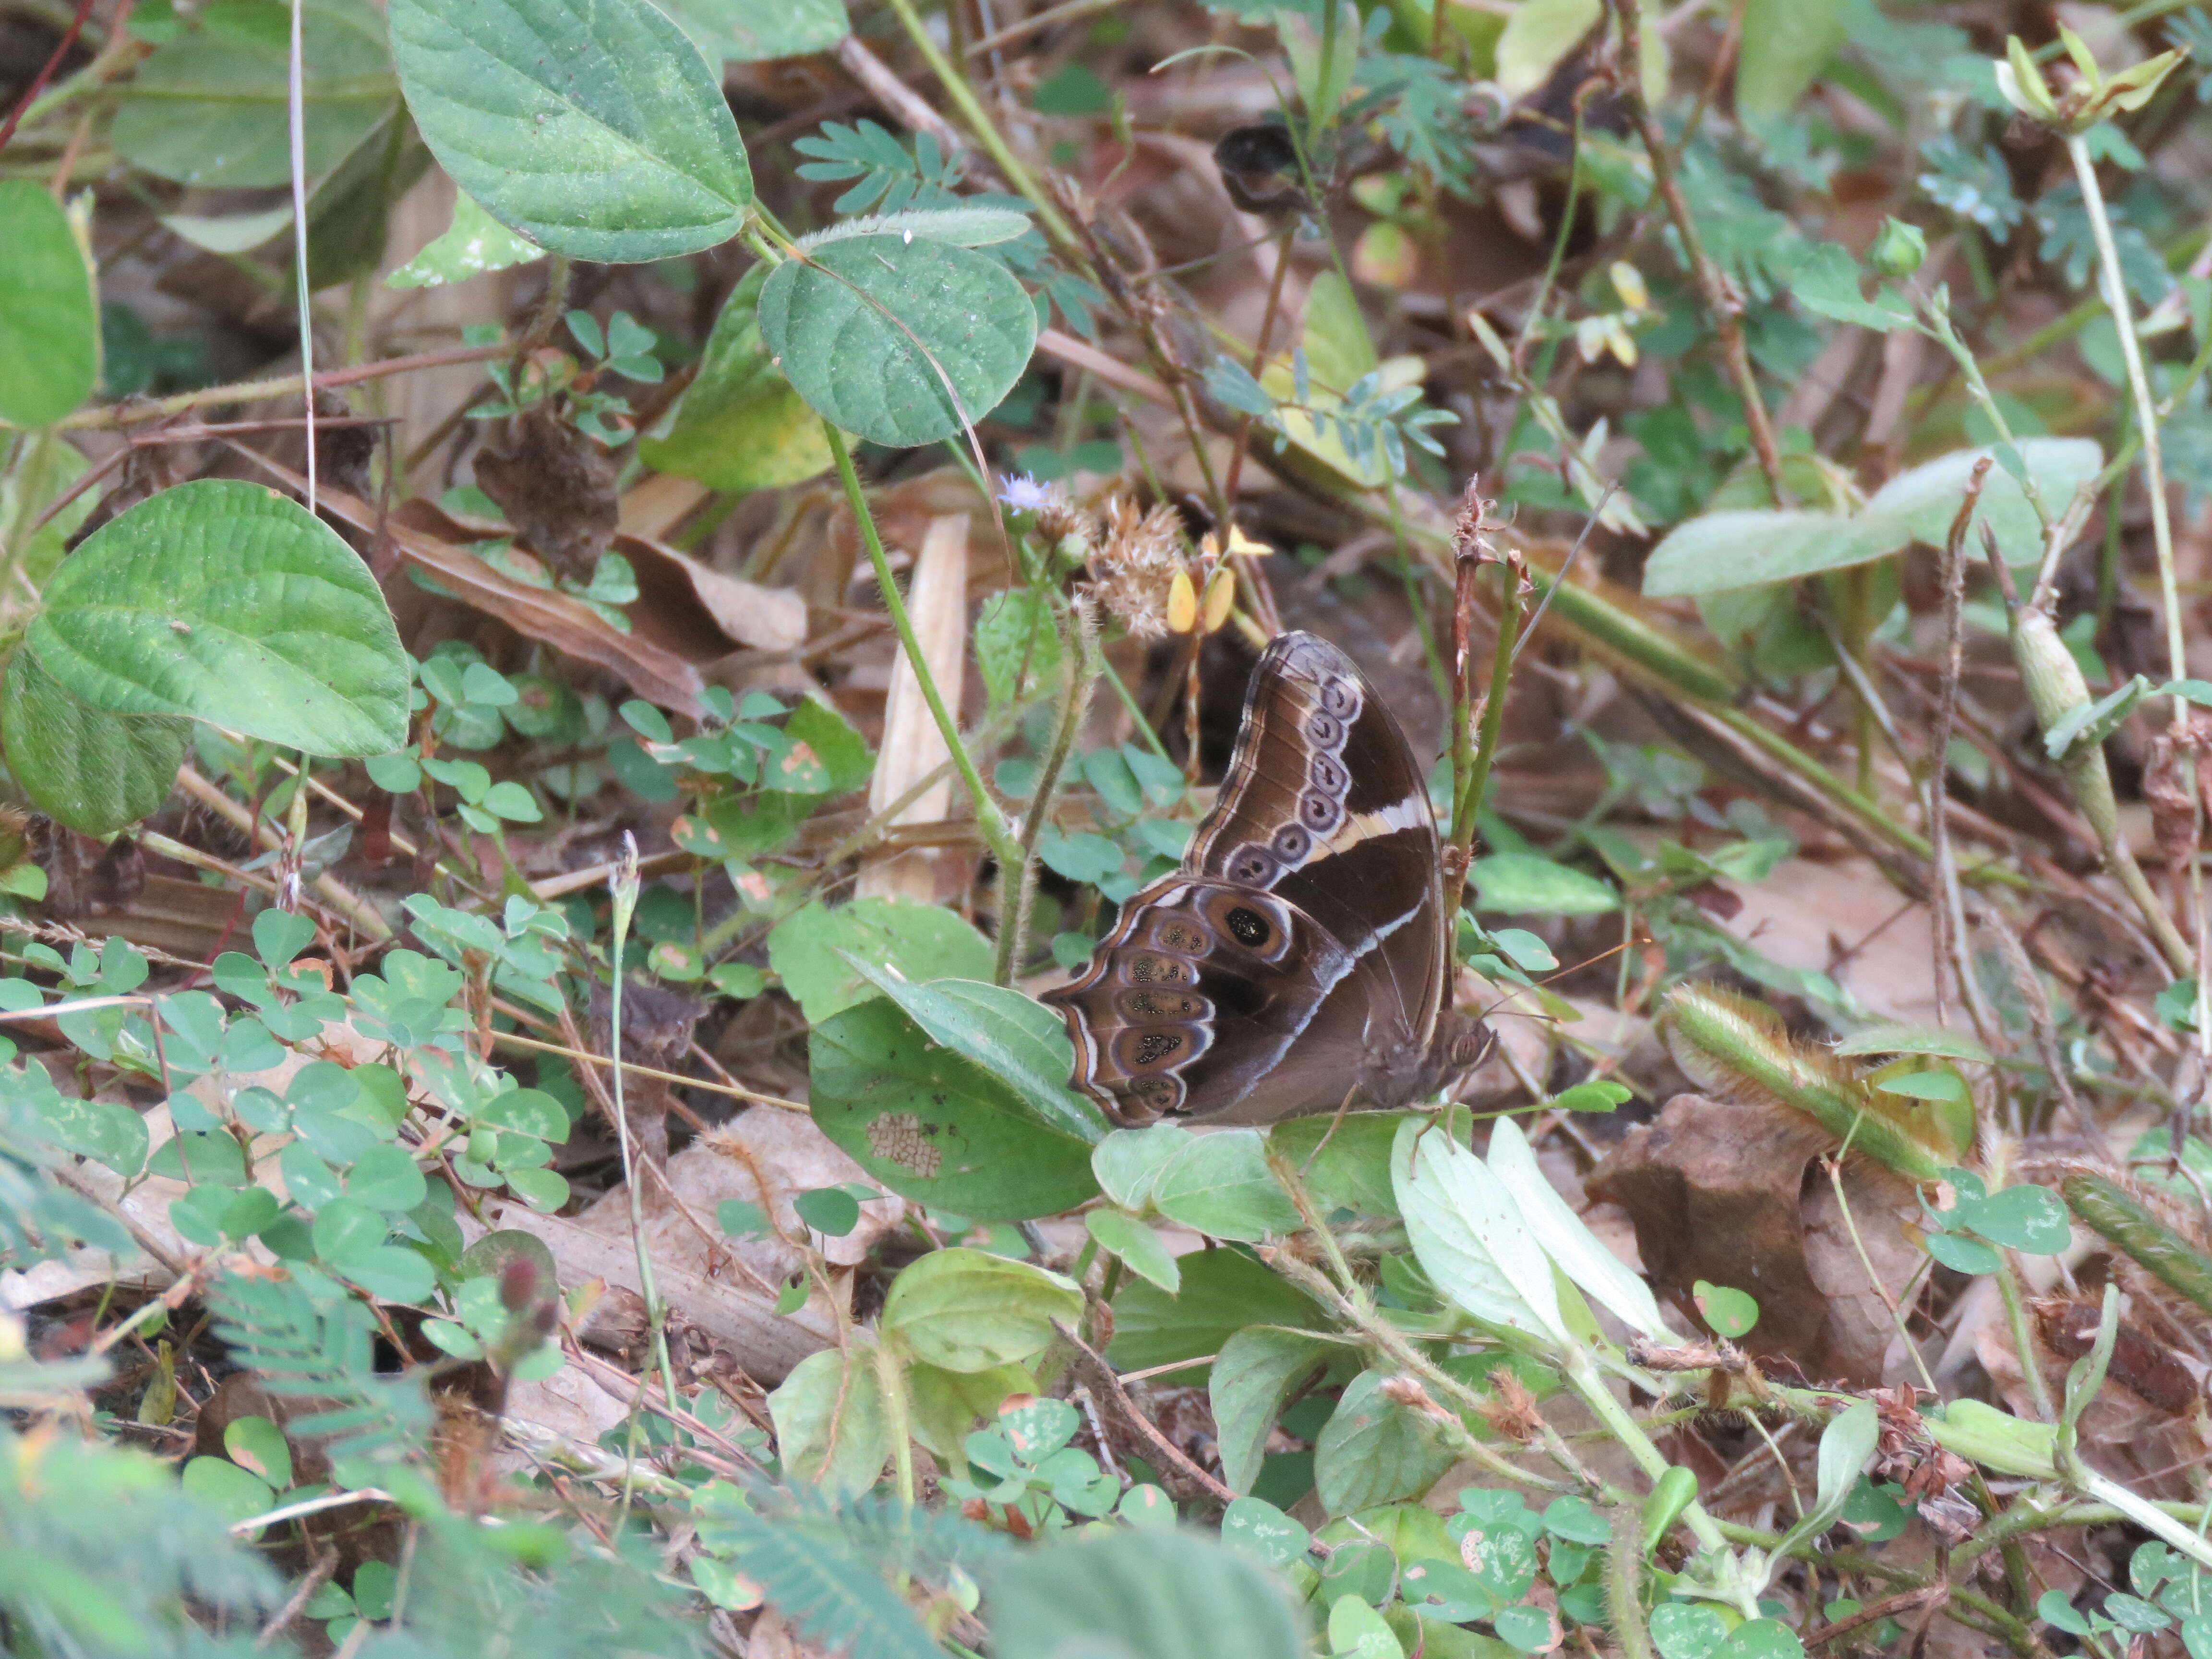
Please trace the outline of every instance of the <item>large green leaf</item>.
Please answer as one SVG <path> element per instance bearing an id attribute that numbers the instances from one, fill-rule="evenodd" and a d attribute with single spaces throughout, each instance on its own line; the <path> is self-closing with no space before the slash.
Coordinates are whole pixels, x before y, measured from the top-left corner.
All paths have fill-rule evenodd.
<path id="1" fill-rule="evenodd" d="M 985 1579 L 994 1653 L 1000 1659 L 1057 1659 L 1075 1655 L 1151 1659 L 1298 1659 L 1306 1650 L 1286 1584 L 1259 1564 L 1213 1536 L 1171 1529 L 1140 1529 L 1013 1553 L 994 1565 Z"/>
<path id="2" fill-rule="evenodd" d="M 698 372 L 659 434 L 641 437 L 638 452 L 642 461 L 657 471 L 694 479 L 717 489 L 735 492 L 784 486 L 811 478 L 830 465 L 831 457 L 820 422 L 774 364 L 761 336 L 757 304 L 769 268 L 758 264 L 747 272 L 725 304 L 708 341 Z"/>
<path id="3" fill-rule="evenodd" d="M 91 270 L 63 210 L 42 187 L 27 179 L 0 182 L 0 419 L 21 427 L 44 427 L 70 413 L 89 395 L 99 377 L 100 340 Z"/>
<path id="4" fill-rule="evenodd" d="M 1029 1263 L 963 1247 L 929 1252 L 898 1274 L 885 1301 L 878 1324 L 884 1336 L 924 1362 L 951 1372 L 975 1373 L 1033 1359 L 1055 1340 L 1055 1322 L 1073 1325 L 1083 1311 L 1083 1291 L 1072 1280 Z"/>
<path id="5" fill-rule="evenodd" d="M 1916 540 L 1930 546 L 1941 546 L 1960 506 L 1974 465 L 1996 453 L 1991 447 L 1951 452 L 1900 473 L 1875 492 L 1867 503 L 1866 516 L 1887 515 L 1905 523 Z M 2022 488 L 2001 459 L 1989 470 L 1966 552 L 1971 560 L 1984 556 L 1979 526 L 1985 522 L 1996 532 L 2002 556 L 2011 564 L 2030 563 L 2040 558 L 2043 550 L 2040 526 Z M 2014 447 L 2023 469 L 2035 483 L 2047 510 L 2056 517 L 2064 514 L 2076 490 L 2101 470 L 2105 457 L 2095 441 L 2081 438 L 2035 437 L 2021 439 Z"/>
<path id="6" fill-rule="evenodd" d="M 191 716 L 316 755 L 375 755 L 395 750 L 406 738 L 410 668 L 381 593 L 361 560 L 336 534 L 289 497 L 245 482 L 207 479 L 160 492 L 104 526 L 62 563 L 46 590 L 46 609 L 32 622 L 24 639 L 47 673 L 80 701 L 110 714 Z"/>
<path id="7" fill-rule="evenodd" d="M 1735 105 L 1739 115 L 1769 118 L 1787 114 L 1802 97 L 1816 75 L 1846 39 L 1850 14 L 1844 7 L 1815 0 L 1749 0 L 1741 13 L 1741 36 L 1735 77 Z"/>
<path id="8" fill-rule="evenodd" d="M 1115 1301 L 1115 1330 L 1108 1354 L 1119 1370 L 1147 1370 L 1181 1360 L 1211 1361 L 1236 1332 L 1259 1323 L 1318 1329 L 1328 1324 L 1319 1305 L 1239 1249 L 1216 1249 L 1181 1256 L 1182 1289 L 1172 1295 L 1144 1282 L 1131 1283 Z M 1205 1381 L 1201 1365 L 1160 1378 L 1163 1387 Z"/>
<path id="9" fill-rule="evenodd" d="M 1171 1219 L 1211 1237 L 1254 1242 L 1295 1231 L 1299 1223 L 1298 1212 L 1267 1166 L 1263 1132 L 1249 1128 L 1220 1130 L 1193 1137 L 1158 1174 L 1150 1194 L 1151 1202 Z"/>
<path id="10" fill-rule="evenodd" d="M 865 1492 L 874 1483 L 891 1450 L 888 1417 L 872 1344 L 856 1340 L 848 1350 L 829 1349 L 806 1356 L 769 1397 L 768 1404 L 777 1433 L 779 1455 L 787 1472 L 835 1491 Z"/>
<path id="11" fill-rule="evenodd" d="M 1036 316 L 1026 293 L 1004 264 L 987 255 L 920 236 L 868 235 L 831 242 L 777 267 L 763 285 L 758 311 L 762 332 L 787 378 L 814 410 L 837 427 L 890 447 L 915 447 L 946 438 L 987 415 L 1006 396 L 1029 362 L 1036 337 Z"/>
<path id="12" fill-rule="evenodd" d="M 393 0 L 389 9 L 392 52 L 407 100 L 427 143 L 458 185 L 500 221 L 550 251 L 599 262 L 641 262 L 679 256 L 716 246 L 737 233 L 754 198 L 746 156 L 716 75 L 673 21 L 645 0 Z"/>
<path id="13" fill-rule="evenodd" d="M 1237 1493 L 1248 1494 L 1262 1469 L 1266 1441 L 1293 1392 L 1323 1365 L 1333 1352 L 1330 1345 L 1298 1332 L 1255 1326 L 1235 1333 L 1224 1343 L 1212 1369 L 1208 1391 L 1218 1431 L 1218 1449 L 1224 1482 Z"/>
<path id="14" fill-rule="evenodd" d="M 53 679 L 27 642 L 20 646 L 9 663 L 0 713 L 0 738 L 10 773 L 43 811 L 71 829 L 105 836 L 151 813 L 163 805 L 173 787 L 189 734 L 189 722 L 167 715 L 116 715 L 89 708 Z"/>
<path id="15" fill-rule="evenodd" d="M 1944 543 L 1975 464 L 1996 452 L 1984 448 L 1952 452 L 1892 478 L 1855 516 L 1801 510 L 1744 509 L 1707 514 L 1678 526 L 1655 549 L 1645 566 L 1643 592 L 1650 598 L 1701 595 L 1756 586 L 1866 563 L 1916 543 L 1936 547 Z M 1980 525 L 1990 526 L 2008 562 L 2026 564 L 2041 556 L 2040 526 L 2020 483 L 2000 462 L 1988 474 L 1967 543 L 1968 557 L 1981 557 Z M 2033 438 L 2019 441 L 2014 452 L 2051 513 L 2062 515 L 2079 486 L 2099 472 L 2103 457 L 2098 444 L 2085 439 Z"/>
<path id="16" fill-rule="evenodd" d="M 1060 1213 L 1096 1194 L 1087 1140 L 1046 1127 L 1009 1086 L 968 1060 L 933 1043 L 902 1009 L 878 997 L 815 1026 L 810 1038 L 811 1103 L 816 1124 L 880 1183 L 904 1197 L 941 1209 L 986 1220 L 1014 1220 Z"/>
<path id="17" fill-rule="evenodd" d="M 1334 1516 L 1422 1494 L 1449 1468 L 1454 1456 L 1419 1413 L 1396 1402 L 1386 1390 L 1391 1374 L 1370 1370 L 1349 1383 L 1314 1445 L 1316 1492 L 1326 1512 Z"/>
<path id="18" fill-rule="evenodd" d="M 288 101 L 289 8 L 279 0 L 229 0 L 198 9 L 198 25 L 155 51 L 137 70 L 114 117 L 110 136 L 119 154 L 143 170 L 185 184 L 228 188 L 275 186 L 290 179 Z M 392 112 L 398 94 L 376 13 L 359 0 L 306 0 L 302 40 L 305 161 L 307 177 L 321 177 L 358 147 Z"/>
<path id="19" fill-rule="evenodd" d="M 875 995 L 875 988 L 853 959 L 893 967 L 910 981 L 929 981 L 944 977 L 977 978 L 989 975 L 993 958 L 990 945 L 974 927 L 951 909 L 908 899 L 869 897 L 836 908 L 811 902 L 777 923 L 767 939 L 769 963 L 810 1023 L 817 1026 L 841 1012 Z"/>
<path id="20" fill-rule="evenodd" d="M 664 7 L 710 61 L 751 62 L 808 55 L 830 50 L 849 32 L 842 0 L 664 0 Z"/>
<path id="21" fill-rule="evenodd" d="M 969 1059 L 1013 1089 L 1042 1123 L 1095 1144 L 1104 1138 L 1109 1128 L 1092 1103 L 1067 1086 L 1075 1060 L 1064 1022 L 1058 1015 L 1017 991 L 967 978 L 945 978 L 919 985 L 854 957 L 854 965 L 910 1016 L 933 1041 Z"/>

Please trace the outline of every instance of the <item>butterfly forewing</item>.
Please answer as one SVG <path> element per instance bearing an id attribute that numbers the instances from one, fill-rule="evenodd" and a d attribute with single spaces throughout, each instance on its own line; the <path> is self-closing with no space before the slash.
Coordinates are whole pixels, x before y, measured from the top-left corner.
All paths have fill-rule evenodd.
<path id="1" fill-rule="evenodd" d="M 1256 1122 L 1337 1107 L 1355 1094 L 1393 1104 L 1420 1070 L 1441 1001 L 1444 953 L 1437 836 L 1421 775 L 1395 719 L 1348 657 L 1313 635 L 1292 632 L 1275 640 L 1255 672 L 1228 778 L 1178 872 L 1133 898 L 1084 974 L 1046 999 L 1061 1007 L 1077 1048 L 1075 1081 L 1121 1121 L 1145 1121 L 1166 1112 L 1220 1121 Z"/>

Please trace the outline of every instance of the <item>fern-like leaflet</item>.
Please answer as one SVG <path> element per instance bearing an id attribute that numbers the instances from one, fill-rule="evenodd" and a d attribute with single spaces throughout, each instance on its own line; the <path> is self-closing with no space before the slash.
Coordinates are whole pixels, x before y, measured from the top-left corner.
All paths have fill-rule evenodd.
<path id="1" fill-rule="evenodd" d="M 430 1421 L 430 1411 L 418 1379 L 375 1370 L 372 1319 L 361 1303 L 326 1279 L 327 1291 L 318 1295 L 303 1274 L 283 1281 L 232 1275 L 218 1282 L 210 1293 L 217 1333 L 241 1364 L 252 1368 L 272 1395 L 314 1399 L 322 1408 L 287 1424 L 292 1432 L 331 1436 L 333 1458 L 398 1445 L 418 1446 Z"/>

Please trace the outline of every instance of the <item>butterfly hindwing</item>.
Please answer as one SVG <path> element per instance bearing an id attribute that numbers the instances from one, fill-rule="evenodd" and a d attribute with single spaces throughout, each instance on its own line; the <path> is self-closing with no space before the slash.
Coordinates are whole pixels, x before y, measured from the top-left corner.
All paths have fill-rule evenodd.
<path id="1" fill-rule="evenodd" d="M 1045 997 L 1066 1016 L 1077 1052 L 1074 1081 L 1121 1123 L 1146 1122 L 1165 1114 L 1220 1122 L 1257 1122 L 1337 1108 L 1354 1096 L 1391 1104 L 1422 1071 L 1442 994 L 1444 945 L 1437 830 L 1419 771 L 1399 728 L 1372 687 L 1340 651 L 1310 635 L 1292 632 L 1274 641 L 1255 672 L 1229 775 L 1178 872 L 1133 897 L 1081 975 Z"/>

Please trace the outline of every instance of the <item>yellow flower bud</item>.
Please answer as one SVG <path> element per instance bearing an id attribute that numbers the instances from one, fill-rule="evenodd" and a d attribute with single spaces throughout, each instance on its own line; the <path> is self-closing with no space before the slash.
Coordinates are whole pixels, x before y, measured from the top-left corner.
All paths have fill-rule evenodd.
<path id="1" fill-rule="evenodd" d="M 1613 287 L 1625 306 L 1632 311 L 1639 312 L 1649 308 L 1650 298 L 1647 288 L 1639 270 L 1628 262 L 1617 260 L 1612 263 L 1608 272 Z"/>
<path id="2" fill-rule="evenodd" d="M 1218 630 L 1228 618 L 1234 602 L 1237 579 L 1231 567 L 1223 564 L 1215 568 L 1204 589 L 1202 631 L 1209 634 Z"/>
<path id="3" fill-rule="evenodd" d="M 1197 596 L 1188 571 L 1177 569 L 1171 579 L 1167 602 L 1167 623 L 1171 631 L 1180 634 L 1191 633 L 1198 616 Z"/>

